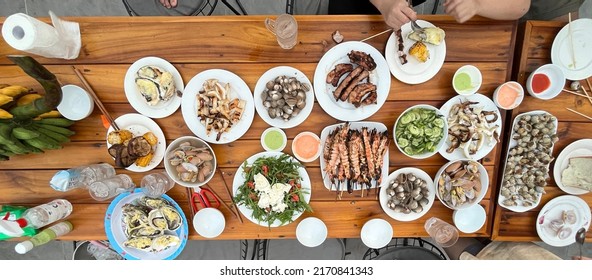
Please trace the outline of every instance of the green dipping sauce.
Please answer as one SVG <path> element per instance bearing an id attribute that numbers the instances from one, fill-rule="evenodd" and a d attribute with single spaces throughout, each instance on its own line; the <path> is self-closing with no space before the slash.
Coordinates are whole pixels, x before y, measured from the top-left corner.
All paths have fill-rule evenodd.
<path id="1" fill-rule="evenodd" d="M 279 132 L 274 130 L 271 130 L 264 135 L 264 142 L 267 147 L 272 150 L 276 150 L 280 148 L 281 148 L 284 143 L 283 135 Z"/>
<path id="2" fill-rule="evenodd" d="M 462 91 L 468 90 L 472 88 L 471 80 L 470 76 L 466 73 L 459 73 L 454 80 L 454 86 L 457 90 Z"/>

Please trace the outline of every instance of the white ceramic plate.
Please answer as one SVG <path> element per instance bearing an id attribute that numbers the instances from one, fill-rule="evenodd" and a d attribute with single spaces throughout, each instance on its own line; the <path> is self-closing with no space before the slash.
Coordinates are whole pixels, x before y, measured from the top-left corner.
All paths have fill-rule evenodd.
<path id="1" fill-rule="evenodd" d="M 187 85 L 184 92 L 182 100 L 182 114 L 188 128 L 197 136 L 210 143 L 217 144 L 223 144 L 232 142 L 236 140 L 246 133 L 252 123 L 255 111 L 253 96 L 247 84 L 238 76 L 230 71 L 219 69 L 210 69 L 202 72 L 193 77 Z M 209 79 L 218 79 L 221 84 L 230 83 L 231 88 L 230 95 L 230 99 L 239 98 L 246 101 L 246 105 L 241 118 L 238 122 L 231 127 L 229 131 L 222 134 L 219 140 L 215 140 L 218 132 L 214 130 L 208 135 L 204 126 L 200 121 L 197 115 L 198 107 L 196 100 L 196 96 L 199 91 L 203 89 L 203 83 Z"/>
<path id="2" fill-rule="evenodd" d="M 447 121 L 451 109 L 453 105 L 458 104 L 466 100 L 480 103 L 470 106 L 475 107 L 483 107 L 483 111 L 495 111 L 498 117 L 496 121 L 491 125 L 497 125 L 498 127 L 496 130 L 499 136 L 501 137 L 502 122 L 501 118 L 501 114 L 498 108 L 492 100 L 486 96 L 477 93 L 469 96 L 456 96 L 447 101 L 440 109 L 445 117 L 445 121 Z M 483 147 L 476 152 L 471 158 L 466 158 L 461 148 L 456 149 L 451 153 L 449 153 L 445 150 L 452 145 L 447 133 L 446 135 L 446 142 L 438 152 L 445 158 L 450 161 L 465 159 L 479 160 L 483 158 L 492 151 L 494 147 L 498 144 L 494 139 L 492 144 L 486 139 Z"/>
<path id="3" fill-rule="evenodd" d="M 433 180 L 426 172 L 420 169 L 411 167 L 405 167 L 392 172 L 386 180 L 384 180 L 380 189 L 379 198 L 380 205 L 387 215 L 396 220 L 401 221 L 412 221 L 417 219 L 421 217 L 427 213 L 432 206 L 435 199 L 435 189 L 434 185 Z M 387 194 L 387 189 L 391 181 L 396 179 L 401 173 L 411 173 L 422 180 L 426 181 L 429 192 L 428 200 L 429 200 L 428 204 L 424 207 L 422 211 L 418 213 L 412 212 L 408 214 L 400 213 L 396 212 L 388 207 L 387 203 L 389 198 Z"/>
<path id="4" fill-rule="evenodd" d="M 547 244 L 557 247 L 567 246 L 575 243 L 575 235 L 578 230 L 583 227 L 587 230 L 590 226 L 591 212 L 590 208 L 584 200 L 576 196 L 568 195 L 557 197 L 548 202 L 540 211 L 536 221 L 536 228 L 538 236 Z M 549 228 L 549 223 L 555 219 L 560 219 L 564 211 L 568 211 L 570 210 L 574 210 L 576 215 L 576 223 L 572 225 L 567 225 L 571 228 L 572 232 L 566 239 L 559 239 L 554 231 Z"/>
<path id="5" fill-rule="evenodd" d="M 590 36 L 590 30 L 592 30 L 592 19 L 587 18 L 583 18 L 572 21 L 571 26 L 572 37 L 569 36 L 569 26 L 565 25 L 556 36 L 553 42 L 551 50 L 551 57 L 552 63 L 562 68 L 566 78 L 570 80 L 581 80 L 592 76 L 592 52 L 590 52 L 590 46 L 592 46 L 592 36 Z M 572 59 L 572 41 L 573 47 L 576 63 L 574 66 Z"/>
<path id="6" fill-rule="evenodd" d="M 161 162 L 164 157 L 166 146 L 165 137 L 161 129 L 156 122 L 146 116 L 134 113 L 130 113 L 119 117 L 114 121 L 119 127 L 121 129 L 129 130 L 135 138 L 151 131 L 158 139 L 158 142 L 153 151 L 154 153 L 153 157 L 148 165 L 145 167 L 138 166 L 134 163 L 125 169 L 136 172 L 144 172 L 152 170 Z M 107 135 L 114 130 L 113 126 L 108 128 Z M 107 142 L 107 148 L 113 146 Z"/>
<path id="7" fill-rule="evenodd" d="M 555 181 L 558 187 L 565 192 L 569 194 L 576 195 L 580 195 L 588 193 L 586 190 L 572 187 L 568 187 L 563 185 L 561 180 L 562 176 L 562 171 L 568 167 L 569 163 L 569 159 L 575 157 L 592 156 L 592 139 L 582 139 L 574 142 L 565 147 L 559 155 L 555 161 L 553 173 Z"/>
<path id="8" fill-rule="evenodd" d="M 379 132 L 385 132 L 388 130 L 384 124 L 376 122 L 351 122 L 350 125 L 350 130 L 357 130 L 361 131 L 362 127 L 366 127 L 370 130 L 375 129 Z M 328 175 L 324 172 L 326 165 L 324 156 L 321 151 L 320 157 L 320 169 L 322 174 L 323 180 L 325 187 L 329 190 L 333 190 L 338 191 L 337 187 L 332 185 Z M 334 124 L 336 125 L 331 125 L 324 128 L 321 133 L 321 150 L 324 148 L 324 145 L 327 140 L 329 134 L 334 130 L 345 124 Z M 381 174 L 381 181 L 385 182 L 388 173 L 389 161 L 389 153 L 388 149 L 387 149 L 383 158 L 383 166 Z M 346 190 L 346 182 L 341 182 L 339 191 Z M 352 185 L 353 190 L 361 190 L 362 186 L 356 184 Z M 376 183 L 373 183 L 371 188 L 377 188 Z"/>
<path id="9" fill-rule="evenodd" d="M 311 112 L 314 104 L 314 94 L 312 84 L 306 75 L 297 69 L 289 66 L 279 66 L 270 69 L 261 76 L 256 85 L 254 91 L 254 97 L 255 107 L 259 115 L 265 122 L 271 126 L 285 129 L 294 127 L 304 122 Z M 263 101 L 261 95 L 266 86 L 267 82 L 271 81 L 282 75 L 290 77 L 296 77 L 298 81 L 309 86 L 310 90 L 306 92 L 306 104 L 305 106 L 296 117 L 292 118 L 288 121 L 284 121 L 283 118 L 273 118 L 269 117 L 268 111 L 263 104 Z"/>
<path id="10" fill-rule="evenodd" d="M 498 195 L 498 205 L 514 212 L 524 212 L 528 211 L 537 207 L 541 200 L 542 194 L 538 195 L 536 203 L 530 206 L 525 206 L 521 205 L 515 206 L 506 206 L 502 204 L 505 199 L 501 194 L 501 186 L 500 188 L 500 192 Z M 510 135 L 508 146 L 508 151 L 517 145 L 517 141 L 513 139 L 514 133 L 513 129 L 516 125 L 518 119 L 525 115 L 539 115 L 545 113 L 551 115 L 551 114 L 545 111 L 540 110 L 531 111 L 527 112 L 517 115 L 514 119 L 511 127 L 512 131 Z M 506 159 L 504 162 L 504 175 L 507 161 L 509 156 L 508 153 Z M 558 121 L 556 119 L 555 124 L 556 129 L 558 125 Z M 556 134 L 557 129 L 551 133 Z M 552 145 L 551 150 L 552 151 L 554 145 Z M 502 182 L 505 180 L 502 176 Z"/>
<path id="11" fill-rule="evenodd" d="M 246 180 L 242 169 L 245 164 L 250 165 L 259 158 L 264 157 L 279 157 L 285 153 L 280 152 L 260 152 L 250 157 L 240 165 L 235 174 L 233 181 L 233 197 L 237 195 L 238 189 Z M 306 193 L 303 193 L 304 200 L 308 203 L 310 202 L 311 194 L 311 182 L 308 174 L 304 167 L 300 167 L 298 170 L 301 181 L 302 190 Z M 268 227 L 268 225 L 265 221 L 256 220 L 252 215 L 253 211 L 244 205 L 237 205 L 240 212 L 252 222 L 261 226 Z M 304 212 L 296 212 L 292 217 L 292 222 L 299 218 Z M 281 224 L 280 220 L 275 220 L 269 227 L 279 227 Z M 297 160 L 290 156 L 293 162 L 298 162 Z"/>
<path id="12" fill-rule="evenodd" d="M 182 217 L 183 223 L 178 229 L 172 232 L 180 238 L 181 242 L 178 246 L 172 247 L 156 253 L 143 251 L 138 249 L 125 247 L 123 243 L 128 239 L 125 234 L 125 228 L 121 209 L 125 204 L 132 203 L 137 199 L 143 197 L 144 195 L 140 188 L 136 188 L 133 193 L 126 192 L 119 195 L 111 202 L 107 210 L 104 221 L 105 231 L 111 246 L 121 255 L 126 259 L 131 260 L 164 260 L 175 259 L 182 251 L 187 243 L 188 233 L 188 223 L 185 214 L 176 202 L 166 194 L 162 194 L 162 198 L 168 201 L 172 204 Z"/>
<path id="13" fill-rule="evenodd" d="M 388 66 L 385 59 L 379 51 L 370 45 L 362 42 L 352 41 L 348 41 L 337 45 L 326 52 L 319 62 L 315 71 L 314 80 L 314 90 L 318 102 L 325 112 L 334 118 L 343 121 L 359 121 L 368 118 L 378 111 L 385 102 L 390 90 L 391 79 L 388 70 Z M 351 50 L 361 51 L 370 55 L 374 60 L 377 65 L 376 69 L 370 72 L 369 81 L 377 86 L 377 104 L 366 105 L 357 108 L 349 102 L 335 101 L 333 94 L 335 87 L 325 82 L 327 74 L 338 64 L 343 63 L 351 63 L 347 55 Z"/>
<path id="14" fill-rule="evenodd" d="M 178 91 L 183 92 L 184 88 L 184 83 L 180 74 L 176 68 L 170 63 L 162 58 L 154 57 L 145 57 L 134 62 L 127 70 L 124 80 L 124 90 L 129 103 L 139 113 L 152 118 L 163 118 L 171 115 L 178 109 L 181 103 L 181 98 L 176 93 L 172 98 L 165 102 L 161 101 L 154 106 L 148 105 L 137 88 L 135 81 L 137 71 L 142 67 L 150 65 L 157 66 L 165 71 L 170 72 L 173 76 L 175 86 Z"/>
<path id="15" fill-rule="evenodd" d="M 425 43 L 431 57 L 424 63 L 420 62 L 414 57 L 408 54 L 408 50 L 416 41 L 406 38 L 412 30 L 409 22 L 401 27 L 405 54 L 407 54 L 407 63 L 402 65 L 397 54 L 398 48 L 397 37 L 395 33 L 391 33 L 386 45 L 385 52 L 386 61 L 393 76 L 402 82 L 409 84 L 419 84 L 428 81 L 437 74 L 442 67 L 446 56 L 446 44 L 444 39 L 439 46 Z M 417 20 L 418 25 L 422 27 L 435 27 L 432 23 L 422 20 Z"/>

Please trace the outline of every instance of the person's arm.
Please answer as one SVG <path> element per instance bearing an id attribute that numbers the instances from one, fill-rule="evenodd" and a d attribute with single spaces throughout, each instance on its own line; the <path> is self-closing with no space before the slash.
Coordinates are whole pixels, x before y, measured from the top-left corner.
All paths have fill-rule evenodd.
<path id="1" fill-rule="evenodd" d="M 380 12 L 383 16 L 386 24 L 393 28 L 395 30 L 399 30 L 403 24 L 407 23 L 411 20 L 416 20 L 417 15 L 413 9 L 409 7 L 408 1 L 404 0 L 369 0 Z"/>
<path id="2" fill-rule="evenodd" d="M 454 17 L 458 22 L 462 23 L 477 15 L 497 20 L 513 20 L 518 19 L 528 12 L 531 0 L 446 0 L 444 4 L 445 10 L 446 13 Z"/>
<path id="3" fill-rule="evenodd" d="M 159 0 L 162 5 L 167 8 L 173 8 L 177 6 L 177 0 Z"/>

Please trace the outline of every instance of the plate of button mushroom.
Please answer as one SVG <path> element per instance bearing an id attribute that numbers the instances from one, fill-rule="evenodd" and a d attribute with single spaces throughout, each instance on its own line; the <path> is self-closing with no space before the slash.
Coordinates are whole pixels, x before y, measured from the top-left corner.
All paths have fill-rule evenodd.
<path id="1" fill-rule="evenodd" d="M 379 198 L 380 204 L 387 215 L 396 220 L 401 221 L 412 221 L 421 217 L 427 213 L 432 206 L 435 199 L 435 189 L 432 178 L 424 171 L 420 169 L 411 167 L 399 169 L 391 173 L 385 183 L 380 189 Z"/>

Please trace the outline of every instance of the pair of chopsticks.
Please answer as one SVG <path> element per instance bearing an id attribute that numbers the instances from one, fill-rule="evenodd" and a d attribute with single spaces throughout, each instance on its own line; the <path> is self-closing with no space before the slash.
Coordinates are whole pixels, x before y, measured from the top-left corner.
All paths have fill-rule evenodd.
<path id="1" fill-rule="evenodd" d="M 232 198 L 234 198 L 233 197 L 227 184 L 224 178 L 224 175 L 222 171 L 218 168 L 217 169 L 217 170 L 220 175 L 225 186 L 225 189 L 231 200 L 234 209 L 231 209 L 220 197 L 220 196 L 215 193 L 212 188 L 208 186 L 208 188 L 217 198 L 223 206 L 239 219 L 239 220 L 242 225 L 243 221 L 242 218 L 236 204 Z"/>
<path id="2" fill-rule="evenodd" d="M 592 106 L 592 97 L 589 95 L 584 86 L 581 86 L 582 91 L 583 89 L 584 94 L 583 94 L 573 91 L 567 89 L 563 89 L 564 92 L 572 94 L 578 96 L 586 98 L 590 103 Z M 592 117 L 586 115 L 570 108 L 566 108 L 567 110 L 571 112 L 579 115 L 592 121 Z M 589 79 L 586 79 L 589 88 L 592 92 L 592 83 L 590 83 Z"/>
<path id="3" fill-rule="evenodd" d="M 120 129 L 117 125 L 114 120 L 104 106 L 94 91 L 81 72 L 74 66 L 72 66 L 72 68 L 79 79 L 82 83 L 85 88 L 93 98 L 94 102 L 111 125 L 115 130 L 120 130 Z"/>

